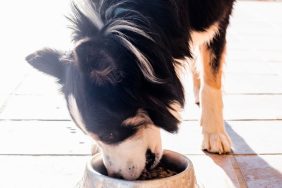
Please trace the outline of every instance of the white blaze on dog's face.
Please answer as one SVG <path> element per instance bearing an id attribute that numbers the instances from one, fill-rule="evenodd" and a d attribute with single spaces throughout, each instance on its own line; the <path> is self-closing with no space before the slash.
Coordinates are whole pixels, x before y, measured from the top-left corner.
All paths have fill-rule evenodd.
<path id="1" fill-rule="evenodd" d="M 135 116 L 128 118 L 122 122 L 123 126 L 136 126 L 137 130 L 135 134 L 120 142 L 112 144 L 104 143 L 106 142 L 101 141 L 95 133 L 88 133 L 96 141 L 101 150 L 104 164 L 107 170 L 109 176 L 121 177 L 128 180 L 133 180 L 137 179 L 145 168 L 152 168 L 158 164 L 163 154 L 162 149 L 161 139 L 160 132 L 160 128 L 154 125 L 152 121 L 144 110 L 139 109 Z M 82 117 L 77 107 L 77 104 L 75 99 L 72 95 L 68 97 L 68 101 L 70 112 L 73 118 L 78 125 L 83 129 L 84 129 Z"/>
<path id="2" fill-rule="evenodd" d="M 145 168 L 148 162 L 146 156 L 148 150 L 154 154 L 154 158 L 150 167 L 157 165 L 162 156 L 162 149 L 160 133 L 160 129 L 155 126 L 150 124 L 143 127 L 138 130 L 135 135 L 115 145 L 111 145 L 98 141 L 98 145 L 99 145 L 102 151 L 103 161 L 106 167 L 109 176 L 120 176 L 125 179 L 129 180 L 133 180 L 137 179 Z"/>

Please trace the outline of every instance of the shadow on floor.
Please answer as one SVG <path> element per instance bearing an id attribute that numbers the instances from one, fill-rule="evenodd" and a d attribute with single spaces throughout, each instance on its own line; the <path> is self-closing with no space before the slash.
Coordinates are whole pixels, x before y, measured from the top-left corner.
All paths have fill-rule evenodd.
<path id="1" fill-rule="evenodd" d="M 233 141 L 233 148 L 237 148 L 237 152 L 232 154 L 232 165 L 234 170 L 237 177 L 235 180 L 232 174 L 234 173 L 230 173 L 229 169 L 224 168 L 222 162 L 219 161 L 216 154 L 211 154 L 206 152 L 206 155 L 212 159 L 214 163 L 218 165 L 222 169 L 232 182 L 235 187 L 239 185 L 241 187 L 252 187 L 256 188 L 261 187 L 280 187 L 282 182 L 282 174 L 272 166 L 253 150 L 244 139 L 243 137 L 242 137 L 234 131 L 228 122 L 225 122 L 226 129 L 230 136 Z M 240 154 L 240 146 L 244 146 L 244 151 L 250 151 L 246 154 Z M 238 158 L 240 158 L 243 160 L 238 161 Z"/>

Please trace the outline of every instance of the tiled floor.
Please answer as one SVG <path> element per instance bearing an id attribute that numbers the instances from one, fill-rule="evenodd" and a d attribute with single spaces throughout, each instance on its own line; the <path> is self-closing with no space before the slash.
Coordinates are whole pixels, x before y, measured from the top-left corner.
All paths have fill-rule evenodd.
<path id="1" fill-rule="evenodd" d="M 282 187 L 282 21 L 282 2 L 273 2 L 239 1 L 235 7 L 228 34 L 228 55 L 224 82 L 226 127 L 234 142 L 232 155 L 216 155 L 204 153 L 200 148 L 201 140 L 201 130 L 198 124 L 199 109 L 193 103 L 191 92 L 191 82 L 187 82 L 187 104 L 184 114 L 184 121 L 177 136 L 162 132 L 164 147 L 186 154 L 192 160 L 200 187 L 213 188 L 221 188 L 242 187 L 259 188 L 263 187 L 276 188 Z M 20 187 L 35 188 L 61 188 L 74 187 L 83 174 L 85 162 L 89 157 L 91 141 L 78 130 L 70 120 L 63 98 L 58 91 L 59 87 L 55 84 L 55 80 L 45 75 L 40 74 L 24 63 L 23 57 L 30 52 L 46 45 L 63 47 L 67 46 L 65 30 L 61 13 L 67 1 L 59 1 L 51 0 L 47 2 L 43 1 L 28 0 L 20 6 L 14 6 L 14 1 L 7 2 L 7 6 L 0 6 L 0 21 L 10 27 L 10 31 L 1 29 L 1 40 L 0 87 L 0 188 L 16 188 Z M 18 17 L 8 22 L 4 19 L 10 7 L 17 10 Z M 21 6 L 30 5 L 28 13 Z M 35 15 L 40 18 L 43 22 L 36 22 Z M 19 26 L 23 30 L 17 34 Z M 52 9 L 52 15 L 48 14 Z"/>

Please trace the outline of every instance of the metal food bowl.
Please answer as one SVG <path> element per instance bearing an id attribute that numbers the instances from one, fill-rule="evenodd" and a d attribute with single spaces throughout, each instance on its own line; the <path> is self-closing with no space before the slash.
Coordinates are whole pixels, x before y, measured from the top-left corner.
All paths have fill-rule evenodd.
<path id="1" fill-rule="evenodd" d="M 164 154 L 162 160 L 163 164 L 170 168 L 170 167 L 179 173 L 173 176 L 159 179 L 147 180 L 143 180 L 129 181 L 121 179 L 117 179 L 107 176 L 106 170 L 102 160 L 101 154 L 97 154 L 91 158 L 88 162 L 86 166 L 85 173 L 83 179 L 81 183 L 81 188 L 196 188 L 196 183 L 193 166 L 190 160 L 185 156 L 181 154 L 168 150 L 164 150 Z"/>

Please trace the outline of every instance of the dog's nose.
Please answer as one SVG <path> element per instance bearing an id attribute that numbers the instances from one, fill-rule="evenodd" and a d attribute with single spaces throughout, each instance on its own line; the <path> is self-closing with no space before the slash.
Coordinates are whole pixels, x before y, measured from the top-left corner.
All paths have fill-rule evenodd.
<path id="1" fill-rule="evenodd" d="M 150 169 L 153 165 L 155 161 L 156 156 L 155 156 L 154 152 L 153 154 L 149 148 L 146 153 L 146 164 L 145 168 L 148 169 Z"/>

